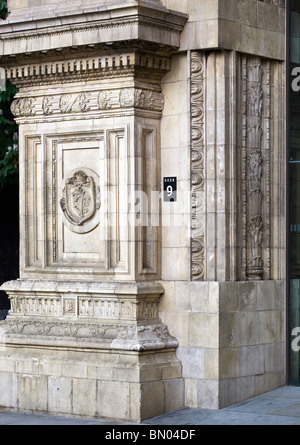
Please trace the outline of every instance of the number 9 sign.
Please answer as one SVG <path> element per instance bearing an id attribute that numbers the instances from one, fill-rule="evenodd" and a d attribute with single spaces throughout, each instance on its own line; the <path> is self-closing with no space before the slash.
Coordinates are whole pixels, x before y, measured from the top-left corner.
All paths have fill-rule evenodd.
<path id="1" fill-rule="evenodd" d="M 175 177 L 164 177 L 163 181 L 164 187 L 164 201 L 167 202 L 175 202 L 177 199 L 177 178 Z"/>

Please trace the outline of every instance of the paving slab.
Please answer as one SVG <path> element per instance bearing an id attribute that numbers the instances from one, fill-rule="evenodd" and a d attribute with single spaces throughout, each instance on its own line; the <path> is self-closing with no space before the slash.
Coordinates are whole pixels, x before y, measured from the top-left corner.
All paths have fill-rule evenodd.
<path id="1" fill-rule="evenodd" d="M 0 413 L 0 425 L 100 425 L 116 426 L 120 425 L 129 426 L 137 426 L 141 425 L 150 426 L 174 425 L 179 426 L 196 425 L 300 425 L 300 387 L 292 387 L 286 386 L 265 394 L 220 410 L 208 410 L 196 408 L 186 408 L 179 410 L 145 421 L 141 424 L 130 422 L 114 422 L 106 420 L 77 418 L 56 416 L 37 415 L 28 413 L 10 413 L 6 412 Z"/>
<path id="2" fill-rule="evenodd" d="M 235 406 L 228 408 L 223 412 L 233 411 L 243 413 L 250 413 L 269 414 L 284 407 L 287 407 L 295 403 L 295 400 L 290 398 L 261 397 L 257 397 L 254 399 L 237 404 Z"/>
<path id="3" fill-rule="evenodd" d="M 300 387 L 290 386 L 284 386 L 269 392 L 259 397 L 272 397 L 281 398 L 300 399 Z"/>
<path id="4" fill-rule="evenodd" d="M 300 402 L 292 404 L 291 404 L 275 411 L 271 413 L 274 415 L 289 416 L 295 416 L 300 418 Z"/>
<path id="5" fill-rule="evenodd" d="M 237 412 L 226 410 L 216 411 L 193 409 L 192 411 L 180 412 L 182 413 L 177 412 L 172 416 L 169 414 L 144 422 L 144 424 L 153 425 L 256 425 L 300 425 L 300 419 L 297 417 L 292 415 L 288 416 L 280 415 L 264 415 L 253 412 Z"/>
<path id="6" fill-rule="evenodd" d="M 58 425 L 118 425 L 118 423 L 103 420 L 91 419 L 76 418 L 72 418 L 57 416 L 51 416 L 30 414 L 8 413 L 0 413 L 0 425 Z"/>

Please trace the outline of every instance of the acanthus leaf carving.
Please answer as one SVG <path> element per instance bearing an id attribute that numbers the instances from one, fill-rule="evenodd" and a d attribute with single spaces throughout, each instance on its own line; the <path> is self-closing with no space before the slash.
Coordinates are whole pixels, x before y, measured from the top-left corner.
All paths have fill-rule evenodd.
<path id="1" fill-rule="evenodd" d="M 100 91 L 99 95 L 98 96 L 98 105 L 100 110 L 108 110 L 112 107 L 110 93 L 107 91 Z"/>
<path id="2" fill-rule="evenodd" d="M 42 105 L 42 110 L 45 115 L 49 115 L 53 114 L 54 110 L 53 111 L 54 98 L 51 96 L 46 96 L 43 98 Z"/>
<path id="3" fill-rule="evenodd" d="M 268 264 L 264 264 L 264 244 L 268 241 L 266 232 L 265 217 L 263 209 L 268 199 L 267 193 L 269 176 L 268 169 L 268 162 L 265 158 L 264 144 L 266 143 L 267 138 L 264 134 L 267 127 L 265 123 L 269 107 L 268 97 L 265 94 L 269 87 L 268 82 L 268 71 L 264 70 L 265 64 L 259 59 L 246 58 L 244 82 L 245 100 L 245 127 L 247 136 L 244 142 L 245 148 L 243 159 L 244 165 L 243 173 L 245 181 L 245 186 L 244 190 L 245 194 L 245 222 L 246 220 L 245 233 L 246 271 L 245 278 L 249 280 L 261 280 L 264 276 L 268 276 Z"/>
<path id="4" fill-rule="evenodd" d="M 49 117 L 57 119 L 61 119 L 61 115 L 66 115 L 78 113 L 84 114 L 87 113 L 96 113 L 99 118 L 104 117 L 118 115 L 121 108 L 129 109 L 134 108 L 136 109 L 155 113 L 155 117 L 159 117 L 164 107 L 164 98 L 162 93 L 158 90 L 138 89 L 132 87 L 123 89 L 104 89 L 100 91 L 96 91 L 90 90 L 79 93 L 60 93 L 49 95 L 43 97 L 21 98 L 15 100 L 11 106 L 11 111 L 16 117 L 23 118 L 30 116 L 39 120 L 44 119 Z"/>
<path id="5" fill-rule="evenodd" d="M 34 102 L 32 98 L 21 98 L 13 101 L 11 105 L 11 110 L 12 114 L 16 117 L 29 116 L 34 113 L 33 112 L 33 104 Z"/>

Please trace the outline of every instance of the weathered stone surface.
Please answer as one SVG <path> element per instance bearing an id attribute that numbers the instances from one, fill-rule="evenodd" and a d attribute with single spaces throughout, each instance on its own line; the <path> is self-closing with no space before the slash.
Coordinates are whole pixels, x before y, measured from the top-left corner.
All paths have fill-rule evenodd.
<path id="1" fill-rule="evenodd" d="M 88 1 L 8 1 L 11 12 L 8 21 L 1 23 L 0 64 L 5 68 L 7 77 L 20 88 L 11 109 L 20 125 L 21 243 L 21 279 L 2 286 L 11 297 L 12 313 L 0 326 L 0 373 L 6 389 L 0 396 L 0 404 L 10 409 L 30 409 L 45 412 L 115 418 L 138 421 L 185 405 L 217 409 L 280 386 L 285 380 L 284 358 L 285 320 L 285 176 L 285 11 L 283 1 L 236 0 Z M 162 192 L 163 177 L 177 177 L 177 201 L 165 203 Z M 81 392 L 88 392 L 90 403 L 82 400 Z M 35 387 L 40 397 L 30 394 Z"/>

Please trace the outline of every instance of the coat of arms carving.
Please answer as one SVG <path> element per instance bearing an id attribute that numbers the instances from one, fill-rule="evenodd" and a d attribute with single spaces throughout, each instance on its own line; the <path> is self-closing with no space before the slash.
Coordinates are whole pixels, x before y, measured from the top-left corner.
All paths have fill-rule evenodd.
<path id="1" fill-rule="evenodd" d="M 74 227 L 84 226 L 87 223 L 93 218 L 99 205 L 97 197 L 97 188 L 93 176 L 87 174 L 82 170 L 76 170 L 71 178 L 66 179 L 65 183 L 65 187 L 63 191 L 63 196 L 60 202 L 63 213 L 68 222 Z M 83 233 L 85 230 L 78 230 Z"/>

